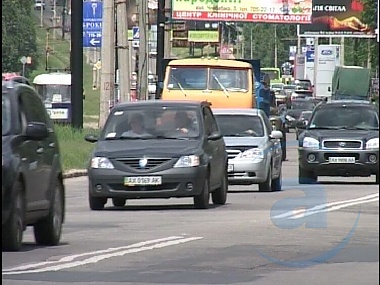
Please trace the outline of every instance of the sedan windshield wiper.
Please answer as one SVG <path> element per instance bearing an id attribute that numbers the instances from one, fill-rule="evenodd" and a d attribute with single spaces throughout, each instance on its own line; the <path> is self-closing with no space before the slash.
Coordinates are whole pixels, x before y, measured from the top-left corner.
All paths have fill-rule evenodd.
<path id="1" fill-rule="evenodd" d="M 162 135 L 159 135 L 150 137 L 152 139 L 165 139 L 180 140 L 188 140 L 192 138 L 188 137 L 178 137 L 168 136 Z"/>
<path id="2" fill-rule="evenodd" d="M 373 127 L 364 127 L 354 126 L 350 126 L 348 127 L 340 127 L 340 129 L 349 130 L 379 130 L 379 128 Z"/>
<path id="3" fill-rule="evenodd" d="M 321 126 L 323 127 L 309 127 L 309 130 L 338 130 L 343 128 L 340 127 L 335 127 L 329 126 L 331 127 L 325 126 Z"/>

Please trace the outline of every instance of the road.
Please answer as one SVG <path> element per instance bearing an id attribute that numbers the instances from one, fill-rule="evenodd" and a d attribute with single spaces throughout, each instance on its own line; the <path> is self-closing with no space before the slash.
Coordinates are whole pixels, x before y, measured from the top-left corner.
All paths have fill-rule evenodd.
<path id="1" fill-rule="evenodd" d="M 25 235 L 25 243 L 20 253 L 2 253 L 3 285 L 85 284 L 108 285 L 124 284 L 187 285 L 221 284 L 288 285 L 300 284 L 317 285 L 323 284 L 368 285 L 379 284 L 379 187 L 372 183 L 374 178 L 321 178 L 321 184 L 311 186 L 297 185 L 296 180 L 297 166 L 294 134 L 290 134 L 288 161 L 284 162 L 284 191 L 271 193 L 258 193 L 257 186 L 247 187 L 230 187 L 227 205 L 206 210 L 196 210 L 192 208 L 192 199 L 150 200 L 131 200 L 125 208 L 113 208 L 109 203 L 103 212 L 90 211 L 87 202 L 87 178 L 83 177 L 66 180 L 67 194 L 67 220 L 64 226 L 62 245 L 55 247 L 36 247 L 30 228 Z M 303 212 L 302 205 L 307 208 Z"/>

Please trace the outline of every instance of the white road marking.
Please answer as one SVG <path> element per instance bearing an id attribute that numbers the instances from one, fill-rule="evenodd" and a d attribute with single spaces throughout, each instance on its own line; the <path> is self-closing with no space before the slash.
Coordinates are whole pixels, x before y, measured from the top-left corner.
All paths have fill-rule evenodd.
<path id="1" fill-rule="evenodd" d="M 334 211 L 342 209 L 348 207 L 356 205 L 379 201 L 379 197 L 368 200 L 360 201 L 351 203 L 343 204 L 335 206 L 316 211 L 305 211 L 304 213 L 291 217 L 291 219 L 299 219 L 308 216 L 313 215 L 319 213 Z"/>
<path id="2" fill-rule="evenodd" d="M 202 239 L 204 237 L 194 237 L 186 238 L 185 237 L 175 237 L 171 237 L 160 239 L 147 241 L 117 248 L 112 248 L 75 255 L 68 256 L 56 261 L 43 262 L 16 267 L 2 270 L 2 275 L 13 275 L 20 274 L 37 273 L 51 271 L 57 271 L 61 270 L 98 262 L 105 259 L 122 256 L 127 254 L 134 253 L 166 247 L 188 242 Z M 95 255 L 95 256 L 79 261 L 72 261 L 78 257 L 85 256 L 88 255 Z M 57 264 L 52 266 L 46 266 L 38 269 L 24 270 L 52 264 Z"/>
<path id="3" fill-rule="evenodd" d="M 289 211 L 285 213 L 271 217 L 275 219 L 286 218 L 301 218 L 310 215 L 323 212 L 339 210 L 339 209 L 347 207 L 380 200 L 379 199 L 379 193 L 373 194 L 354 199 L 347 200 L 334 202 L 323 204 L 317 205 L 311 208 L 307 209 L 302 209 L 294 211 Z"/>

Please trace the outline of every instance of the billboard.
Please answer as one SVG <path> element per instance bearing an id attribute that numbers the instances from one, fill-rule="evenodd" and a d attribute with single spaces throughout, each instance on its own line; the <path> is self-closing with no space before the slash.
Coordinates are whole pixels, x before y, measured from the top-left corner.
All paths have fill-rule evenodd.
<path id="1" fill-rule="evenodd" d="M 311 23 L 312 7 L 312 0 L 207 0 L 172 0 L 172 20 L 179 20 L 214 21 L 252 22 L 273 23 L 295 23 L 299 24 L 306 23 Z"/>
<path id="2" fill-rule="evenodd" d="M 364 7 L 362 0 L 313 0 L 313 7 L 312 24 L 305 24 L 300 26 L 300 36 L 308 37 L 312 36 L 317 37 L 374 37 L 375 33 L 367 25 L 362 22 L 362 14 Z"/>

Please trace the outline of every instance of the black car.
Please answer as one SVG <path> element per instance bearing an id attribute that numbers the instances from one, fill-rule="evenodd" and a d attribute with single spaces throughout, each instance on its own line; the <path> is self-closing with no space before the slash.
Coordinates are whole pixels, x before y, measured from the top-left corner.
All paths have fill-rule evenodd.
<path id="1" fill-rule="evenodd" d="M 379 112 L 375 105 L 362 101 L 331 101 L 319 104 L 315 109 L 304 131 L 299 138 L 299 183 L 311 183 L 317 180 L 318 176 L 356 176 L 367 177 L 372 175 L 376 175 L 376 182 L 379 183 Z"/>
<path id="2" fill-rule="evenodd" d="M 112 198 L 113 206 L 124 206 L 127 199 L 151 198 L 194 197 L 194 207 L 199 208 L 208 208 L 210 193 L 214 204 L 225 204 L 228 190 L 227 156 L 225 144 L 208 102 L 147 100 L 145 101 L 121 103 L 114 107 L 108 118 L 99 138 L 88 134 L 85 139 L 90 142 L 97 142 L 88 170 L 89 188 L 89 202 L 91 210 L 100 210 L 104 208 L 108 198 Z"/>
<path id="3" fill-rule="evenodd" d="M 300 116 L 303 111 L 312 111 L 317 104 L 319 104 L 310 99 L 300 98 L 301 99 L 296 99 L 292 100 L 290 106 L 286 111 L 286 122 L 289 129 L 295 129 L 297 120 Z"/>
<path id="4" fill-rule="evenodd" d="M 2 81 L 2 231 L 2 249 L 16 251 L 21 248 L 23 233 L 27 226 L 33 226 L 35 239 L 38 245 L 57 245 L 60 241 L 65 209 L 65 193 L 58 141 L 51 121 L 39 96 L 34 89 L 27 85 L 9 81 Z"/>

